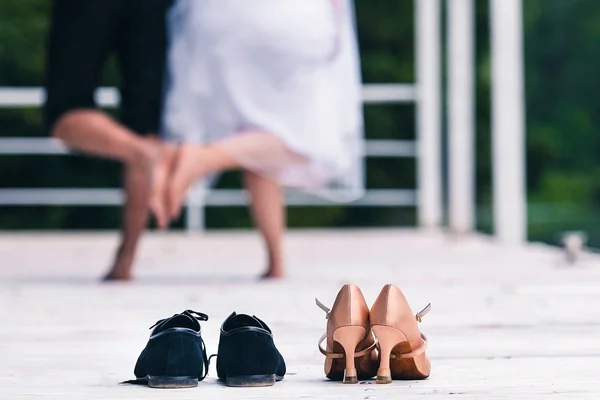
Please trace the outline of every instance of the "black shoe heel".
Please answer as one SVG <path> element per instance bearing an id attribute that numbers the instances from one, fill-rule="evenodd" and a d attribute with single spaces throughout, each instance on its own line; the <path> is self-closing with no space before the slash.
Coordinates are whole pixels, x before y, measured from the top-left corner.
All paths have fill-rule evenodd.
<path id="1" fill-rule="evenodd" d="M 193 388 L 198 386 L 199 380 L 197 377 L 170 377 L 152 376 L 148 376 L 148 386 L 152 388 L 174 389 L 179 388 Z"/>
<path id="2" fill-rule="evenodd" d="M 273 373 L 272 375 L 249 375 L 227 376 L 225 382 L 226 386 L 235 387 L 260 387 L 273 386 L 276 381 L 276 377 Z"/>

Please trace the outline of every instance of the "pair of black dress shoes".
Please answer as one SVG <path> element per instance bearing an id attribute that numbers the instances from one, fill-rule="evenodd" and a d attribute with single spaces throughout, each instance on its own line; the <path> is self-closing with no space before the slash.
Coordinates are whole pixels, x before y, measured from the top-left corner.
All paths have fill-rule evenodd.
<path id="1" fill-rule="evenodd" d="M 144 384 L 154 388 L 183 388 L 196 387 L 208 374 L 211 357 L 217 356 L 217 377 L 228 386 L 237 387 L 270 386 L 283 379 L 286 372 L 286 367 L 284 359 L 274 344 L 272 332 L 264 322 L 255 316 L 233 313 L 222 323 L 217 354 L 207 358 L 206 347 L 201 335 L 201 327 L 199 321 L 208 321 L 208 315 L 189 310 L 158 321 L 149 329 L 154 329 L 146 346 L 140 355 L 135 366 L 134 373 L 137 379 L 123 383 Z"/>

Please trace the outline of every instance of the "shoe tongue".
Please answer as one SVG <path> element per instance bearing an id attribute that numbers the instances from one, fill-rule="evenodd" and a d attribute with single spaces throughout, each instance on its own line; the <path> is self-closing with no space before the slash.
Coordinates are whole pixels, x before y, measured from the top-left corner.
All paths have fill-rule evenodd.
<path id="1" fill-rule="evenodd" d="M 225 330 L 230 330 L 242 327 L 246 327 L 251 326 L 265 329 L 258 320 L 248 315 L 243 314 L 239 314 L 234 316 L 227 322 L 225 326 Z"/>

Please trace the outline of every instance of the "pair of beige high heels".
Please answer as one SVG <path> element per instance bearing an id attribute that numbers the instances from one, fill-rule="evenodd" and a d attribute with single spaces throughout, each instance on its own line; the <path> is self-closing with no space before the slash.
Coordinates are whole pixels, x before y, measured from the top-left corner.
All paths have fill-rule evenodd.
<path id="1" fill-rule="evenodd" d="M 326 332 L 319 341 L 319 349 L 325 356 L 325 374 L 328 379 L 341 381 L 350 384 L 376 376 L 376 383 L 384 384 L 391 383 L 393 379 L 402 380 L 412 380 L 425 379 L 430 375 L 431 365 L 425 353 L 427 346 L 427 339 L 420 331 L 417 324 L 430 309 L 430 304 L 417 314 L 413 314 L 409 305 L 402 291 L 394 285 L 385 285 L 370 310 L 359 287 L 347 283 L 341 288 L 331 309 L 327 308 L 316 298 L 317 305 L 326 312 L 327 324 Z M 326 348 L 321 346 L 326 339 Z"/>

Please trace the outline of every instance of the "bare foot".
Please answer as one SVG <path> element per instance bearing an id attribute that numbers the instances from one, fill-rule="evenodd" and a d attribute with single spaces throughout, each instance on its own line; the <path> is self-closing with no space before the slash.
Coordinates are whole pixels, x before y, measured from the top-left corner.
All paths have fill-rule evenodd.
<path id="1" fill-rule="evenodd" d="M 285 275 L 282 267 L 269 267 L 267 271 L 261 275 L 260 279 L 262 280 L 279 279 L 284 278 Z"/>
<path id="2" fill-rule="evenodd" d="M 121 282 L 129 281 L 133 280 L 133 275 L 129 272 L 120 271 L 116 270 L 110 270 L 102 279 L 103 283 L 104 282 L 123 281 Z"/>
<path id="3" fill-rule="evenodd" d="M 103 276 L 102 281 L 106 282 L 115 281 L 129 281 L 133 280 L 132 269 L 134 258 L 133 253 L 127 253 L 120 249 L 118 250 L 114 263 L 111 269 Z"/>
<path id="4" fill-rule="evenodd" d="M 176 151 L 175 145 L 167 144 L 162 144 L 162 155 L 159 161 L 154 165 L 152 173 L 152 190 L 149 202 L 149 206 L 156 219 L 157 223 L 159 229 L 164 229 L 168 226 L 169 220 L 169 216 L 166 203 L 167 201 L 166 194 L 167 180 L 173 169 Z"/>
<path id="5" fill-rule="evenodd" d="M 203 147 L 185 144 L 179 147 L 177 152 L 174 170 L 167 188 L 167 205 L 169 218 L 173 220 L 179 217 L 187 192 L 192 184 L 203 175 L 202 164 L 202 160 L 206 151 Z"/>

